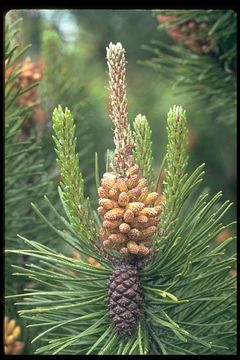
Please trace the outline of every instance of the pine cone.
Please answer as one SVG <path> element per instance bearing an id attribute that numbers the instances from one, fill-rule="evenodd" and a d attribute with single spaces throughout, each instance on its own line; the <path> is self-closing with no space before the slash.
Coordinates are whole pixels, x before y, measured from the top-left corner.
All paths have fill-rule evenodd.
<path id="1" fill-rule="evenodd" d="M 98 212 L 103 222 L 103 228 L 99 230 L 99 235 L 102 240 L 103 246 L 108 249 L 114 249 L 124 256 L 146 256 L 149 252 L 149 246 L 151 246 L 151 239 L 155 232 L 160 219 L 159 215 L 161 211 L 160 199 L 161 195 L 156 192 L 148 193 L 147 183 L 147 179 L 140 177 L 139 165 L 134 165 L 127 169 L 125 177 L 111 173 L 105 173 L 101 181 L 101 185 L 98 189 L 99 201 L 99 205 Z"/>
<path id="2" fill-rule="evenodd" d="M 128 264 L 122 264 L 117 266 L 110 277 L 108 287 L 108 305 L 109 315 L 112 321 L 115 328 L 121 336 L 130 336 L 136 324 L 138 319 L 141 312 L 141 306 L 143 302 L 143 295 L 140 289 L 140 284 L 139 282 L 137 269 L 135 266 Z"/>

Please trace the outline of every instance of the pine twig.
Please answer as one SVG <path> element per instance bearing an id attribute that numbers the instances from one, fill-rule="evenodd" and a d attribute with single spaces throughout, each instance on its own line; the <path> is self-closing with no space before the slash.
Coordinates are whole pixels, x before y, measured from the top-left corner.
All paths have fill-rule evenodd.
<path id="1" fill-rule="evenodd" d="M 185 170 L 188 162 L 188 157 L 186 153 L 187 145 L 187 132 L 185 111 L 179 106 L 174 106 L 168 113 L 167 125 L 168 139 L 166 159 L 167 163 L 166 176 L 164 182 L 164 189 L 163 193 L 164 199 L 164 204 L 160 222 L 158 226 L 158 236 L 160 236 L 157 242 L 168 233 L 173 222 L 177 217 L 181 204 L 179 201 L 180 198 L 181 188 L 186 180 Z"/>
<path id="2" fill-rule="evenodd" d="M 148 179 L 150 185 L 153 179 L 153 164 L 152 145 L 151 136 L 152 132 L 147 121 L 146 117 L 140 114 L 136 116 L 136 117 L 133 123 L 134 130 L 133 135 L 135 142 L 135 146 L 133 151 L 134 159 L 135 163 L 139 166 L 142 171 L 142 176 Z"/>
<path id="3" fill-rule="evenodd" d="M 96 234 L 95 225 L 91 217 L 89 199 L 85 199 L 84 194 L 84 181 L 81 173 L 79 170 L 79 162 L 77 154 L 75 154 L 76 146 L 76 139 L 74 136 L 76 126 L 70 111 L 66 108 L 64 113 L 60 105 L 53 111 L 53 126 L 56 136 L 52 136 L 56 146 L 56 152 L 58 156 L 57 162 L 61 173 L 61 181 L 60 185 L 62 190 L 66 208 L 67 210 L 67 214 L 74 229 L 85 241 L 89 241 L 89 239 L 96 239 Z"/>

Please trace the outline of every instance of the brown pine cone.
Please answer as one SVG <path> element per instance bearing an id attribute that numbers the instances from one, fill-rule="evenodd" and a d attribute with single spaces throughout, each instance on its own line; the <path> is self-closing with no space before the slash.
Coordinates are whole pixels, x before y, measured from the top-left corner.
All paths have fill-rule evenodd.
<path id="1" fill-rule="evenodd" d="M 122 336 L 130 336 L 137 322 L 137 320 L 141 312 L 141 306 L 143 302 L 143 295 L 140 289 L 140 287 L 137 270 L 135 266 L 128 264 L 122 264 L 117 266 L 110 277 L 108 287 L 108 307 L 109 315 L 116 330 Z"/>

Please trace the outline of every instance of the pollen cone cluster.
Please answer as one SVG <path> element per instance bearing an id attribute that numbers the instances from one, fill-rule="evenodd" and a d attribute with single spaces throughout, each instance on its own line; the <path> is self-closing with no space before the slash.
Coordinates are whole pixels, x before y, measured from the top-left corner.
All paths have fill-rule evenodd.
<path id="1" fill-rule="evenodd" d="M 140 287 L 137 270 L 133 265 L 127 264 L 123 264 L 115 268 L 109 280 L 108 291 L 108 303 L 109 315 L 119 335 L 124 336 L 130 336 L 139 316 L 141 311 L 141 307 L 143 300 L 143 296 Z"/>
<path id="2" fill-rule="evenodd" d="M 22 353 L 24 347 L 24 343 L 16 340 L 20 336 L 21 330 L 19 325 L 17 325 L 16 321 L 5 316 L 4 321 L 4 351 L 6 355 L 18 355 Z"/>
<path id="3" fill-rule="evenodd" d="M 134 165 L 126 171 L 126 177 L 119 176 L 112 173 L 105 173 L 101 181 L 101 185 L 98 189 L 99 201 L 99 205 L 98 212 L 103 222 L 103 226 L 98 233 L 102 240 L 103 247 L 107 249 L 114 249 L 124 256 L 131 255 L 137 255 L 146 256 L 149 252 L 152 242 L 151 238 L 155 232 L 160 219 L 159 215 L 161 211 L 160 196 L 157 192 L 149 192 L 147 186 L 148 184 L 147 179 L 140 177 L 140 173 L 138 165 Z"/>

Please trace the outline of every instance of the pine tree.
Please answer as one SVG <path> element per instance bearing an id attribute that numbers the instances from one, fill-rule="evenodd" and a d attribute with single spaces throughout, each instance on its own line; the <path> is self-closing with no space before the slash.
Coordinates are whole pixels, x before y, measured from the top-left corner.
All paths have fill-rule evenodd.
<path id="1" fill-rule="evenodd" d="M 70 111 L 60 106 L 53 111 L 54 139 L 61 177 L 59 193 L 67 218 L 60 215 L 46 197 L 46 202 L 62 225 L 59 229 L 39 210 L 35 208 L 42 219 L 63 241 L 82 254 L 82 258 L 78 259 L 67 256 L 53 248 L 21 236 L 28 249 L 7 251 L 11 253 L 30 255 L 40 260 L 39 265 L 29 262 L 25 267 L 15 266 L 17 276 L 34 278 L 39 284 L 39 289 L 18 294 L 14 299 L 19 298 L 20 315 L 30 321 L 28 328 L 38 328 L 38 334 L 31 342 L 41 341 L 35 354 L 112 354 L 116 355 L 177 354 L 235 354 L 235 319 L 236 315 L 234 278 L 228 272 L 235 260 L 234 254 L 225 258 L 224 250 L 233 238 L 228 239 L 219 245 L 213 244 L 213 239 L 224 229 L 231 225 L 224 226 L 220 220 L 231 205 L 228 201 L 220 204 L 221 192 L 210 198 L 206 192 L 200 190 L 199 186 L 203 179 L 204 172 L 202 164 L 190 175 L 186 172 L 188 163 L 186 114 L 181 106 L 175 106 L 168 112 L 167 123 L 168 145 L 162 168 L 166 172 L 162 194 L 153 191 L 148 183 L 152 181 L 151 131 L 145 117 L 138 115 L 134 123 L 134 132 L 129 126 L 127 116 L 127 103 L 125 77 L 125 52 L 120 43 L 110 44 L 107 51 L 110 80 L 111 119 L 114 126 L 115 150 L 107 160 L 106 171 L 100 180 L 96 172 L 96 184 L 99 196 L 99 216 L 84 193 L 84 180 L 79 168 L 79 160 L 76 154 L 75 122 Z M 102 265 L 98 268 L 86 262 L 89 255 Z"/>

